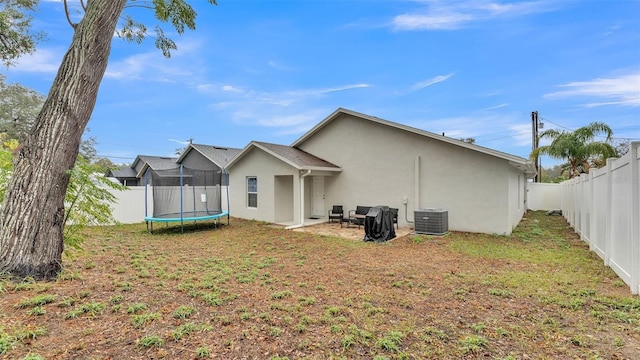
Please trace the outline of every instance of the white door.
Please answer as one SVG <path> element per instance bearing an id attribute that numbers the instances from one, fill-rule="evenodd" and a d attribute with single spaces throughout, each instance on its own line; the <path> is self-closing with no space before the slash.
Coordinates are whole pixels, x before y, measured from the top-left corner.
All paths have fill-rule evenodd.
<path id="1" fill-rule="evenodd" d="M 324 217 L 324 208 L 325 210 L 324 201 L 325 196 L 324 189 L 324 176 L 313 176 L 312 197 L 312 217 Z"/>

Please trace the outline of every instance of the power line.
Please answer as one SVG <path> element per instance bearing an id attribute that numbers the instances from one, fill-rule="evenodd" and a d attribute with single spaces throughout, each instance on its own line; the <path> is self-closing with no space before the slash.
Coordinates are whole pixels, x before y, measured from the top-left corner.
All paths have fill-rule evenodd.
<path id="1" fill-rule="evenodd" d="M 519 136 L 522 136 L 526 134 L 525 132 L 521 132 L 521 133 L 514 134 L 512 135 L 508 135 L 496 138 L 486 140 L 482 140 L 482 142 L 488 142 L 492 141 L 505 139 L 507 138 L 511 138 Z"/>
<path id="2" fill-rule="evenodd" d="M 96 154 L 96 156 L 103 158 L 110 158 L 121 159 L 132 160 L 136 158 L 134 157 L 129 157 L 119 156 L 115 156 L 103 154 Z"/>

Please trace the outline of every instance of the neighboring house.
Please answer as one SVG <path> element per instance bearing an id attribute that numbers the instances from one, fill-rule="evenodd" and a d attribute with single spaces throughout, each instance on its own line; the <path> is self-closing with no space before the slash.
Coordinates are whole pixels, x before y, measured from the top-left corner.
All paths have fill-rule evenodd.
<path id="1" fill-rule="evenodd" d="M 144 186 L 146 169 L 150 168 L 154 170 L 161 170 L 177 168 L 180 165 L 176 163 L 177 158 L 145 155 L 138 155 L 134 161 L 130 166 L 124 166 L 119 169 L 109 171 L 105 176 L 110 177 L 117 178 L 120 183 L 127 186 Z"/>
<path id="2" fill-rule="evenodd" d="M 227 164 L 241 151 L 241 149 L 199 144 L 189 144 L 176 161 L 179 164 L 181 164 L 188 168 L 207 170 L 220 170 L 222 173 L 226 173 Z M 226 185 L 226 176 L 223 180 L 223 184 Z"/>
<path id="3" fill-rule="evenodd" d="M 231 159 L 241 151 L 242 149 L 190 143 L 175 162 L 182 165 L 187 168 L 202 170 L 213 170 L 220 178 L 213 182 L 221 184 L 220 193 L 220 202 L 223 210 L 229 211 L 229 202 L 228 175 L 226 169 L 227 165 Z"/>
<path id="4" fill-rule="evenodd" d="M 333 205 L 342 205 L 346 211 L 360 205 L 368 206 L 385 205 L 399 209 L 399 226 L 410 226 L 413 221 L 413 211 L 428 208 L 440 208 L 448 210 L 449 230 L 504 234 L 509 234 L 521 219 L 526 209 L 525 199 L 527 178 L 535 174 L 530 160 L 345 109 L 338 109 L 289 146 L 252 142 L 229 163 L 232 215 L 238 217 L 292 225 L 302 225 L 305 219 L 327 216 L 327 210 Z"/>
<path id="5" fill-rule="evenodd" d="M 114 178 L 121 184 L 127 186 L 139 186 L 139 180 L 136 175 L 136 171 L 128 165 L 125 165 L 117 169 L 113 169 L 108 171 L 105 176 L 110 178 Z"/>

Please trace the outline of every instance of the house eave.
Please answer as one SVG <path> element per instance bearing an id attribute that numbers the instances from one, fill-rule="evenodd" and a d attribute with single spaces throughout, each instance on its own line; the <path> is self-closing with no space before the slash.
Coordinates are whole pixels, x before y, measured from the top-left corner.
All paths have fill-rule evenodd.
<path id="1" fill-rule="evenodd" d="M 528 160 L 524 162 L 516 161 L 509 161 L 509 164 L 519 170 L 525 173 L 528 179 L 529 178 L 533 177 L 536 175 L 536 171 L 534 166 L 532 162 Z"/>
<path id="2" fill-rule="evenodd" d="M 319 171 L 322 172 L 328 172 L 335 173 L 342 172 L 342 168 L 326 167 L 314 167 L 305 166 L 298 168 L 301 170 L 310 170 L 313 172 Z"/>

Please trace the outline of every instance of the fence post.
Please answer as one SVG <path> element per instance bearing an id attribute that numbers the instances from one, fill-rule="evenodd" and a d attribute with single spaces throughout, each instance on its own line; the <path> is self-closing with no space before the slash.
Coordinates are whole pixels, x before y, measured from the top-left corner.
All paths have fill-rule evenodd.
<path id="1" fill-rule="evenodd" d="M 587 192 L 590 192 L 590 184 L 588 181 L 588 174 L 584 173 L 580 175 L 580 180 L 581 184 L 580 189 L 581 189 L 580 194 L 581 201 L 580 208 L 580 240 L 587 242 L 588 240 L 586 228 L 587 211 L 585 210 L 590 209 L 590 205 L 587 200 L 589 198 L 585 196 Z"/>
<path id="2" fill-rule="evenodd" d="M 612 167 L 613 161 L 617 158 L 608 158 L 606 162 L 606 193 L 607 206 L 605 226 L 604 253 L 604 265 L 609 266 L 610 264 L 612 235 L 612 220 L 611 218 L 613 198 L 612 200 L 613 190 L 612 191 L 613 185 Z"/>
<path id="3" fill-rule="evenodd" d="M 589 218 L 590 216 L 589 223 L 589 247 L 591 251 L 594 251 L 595 245 L 594 246 L 595 240 L 595 222 L 596 224 L 595 217 L 595 210 L 596 212 L 595 205 L 596 201 L 595 200 L 596 195 L 595 194 L 595 170 L 591 170 L 589 174 L 590 180 L 589 178 L 590 187 L 589 189 L 590 193 L 590 197 L 591 201 L 589 205 Z"/>
<path id="4" fill-rule="evenodd" d="M 640 146 L 640 142 L 632 142 L 630 145 L 630 167 L 631 175 L 630 180 L 631 210 L 630 221 L 631 227 L 630 231 L 632 262 L 630 271 L 631 277 L 630 285 L 632 294 L 640 294 L 640 172 L 639 152 Z"/>

